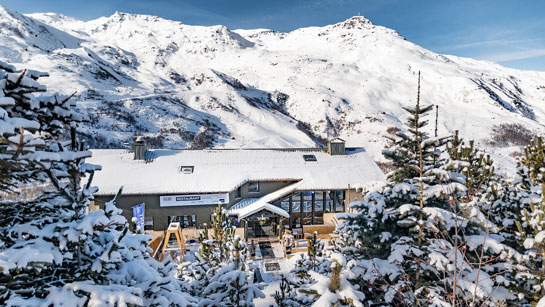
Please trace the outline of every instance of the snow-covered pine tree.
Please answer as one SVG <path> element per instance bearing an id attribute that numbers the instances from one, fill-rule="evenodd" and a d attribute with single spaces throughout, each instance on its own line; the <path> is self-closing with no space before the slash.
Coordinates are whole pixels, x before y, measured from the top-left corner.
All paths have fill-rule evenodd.
<path id="1" fill-rule="evenodd" d="M 235 232 L 236 228 L 231 224 L 225 211 L 219 203 L 218 206 L 212 216 L 212 220 L 211 227 L 212 232 L 211 242 L 214 246 L 214 259 L 218 264 L 224 262 L 230 258 L 231 251 L 228 247 L 228 243 L 234 241 Z"/>
<path id="2" fill-rule="evenodd" d="M 419 293 L 422 298 L 436 291 L 436 272 L 430 265 L 432 252 L 428 249 L 437 244 L 436 239 L 437 233 L 443 229 L 452 227 L 452 220 L 438 222 L 442 225 L 437 225 L 436 217 L 448 216 L 450 205 L 448 199 L 449 194 L 455 192 L 456 183 L 451 182 L 449 174 L 440 168 L 444 162 L 439 155 L 449 137 L 442 137 L 430 139 L 425 131 L 428 121 L 423 118 L 431 110 L 432 106 L 420 107 L 420 76 L 419 74 L 416 106 L 403 108 L 410 114 L 407 121 L 407 133 L 402 130 L 398 131 L 394 137 L 390 137 L 390 143 L 388 149 L 383 152 L 385 157 L 391 161 L 395 168 L 388 176 L 388 184 L 379 195 L 370 195 L 375 203 L 385 204 L 385 218 L 394 221 L 389 225 L 391 230 L 379 233 L 381 243 L 375 251 L 375 255 L 387 253 L 389 262 L 400 265 L 403 273 L 412 284 L 414 291 Z M 396 288 L 407 288 L 406 280 Z"/>
<path id="3" fill-rule="evenodd" d="M 35 94 L 46 90 L 34 80 L 46 74 L 26 71 L 18 72 L 8 64 L 0 63 L 0 121 L 0 151 L 3 169 L 1 190 L 15 189 L 24 183 L 46 186 L 44 192 L 34 198 L 0 202 L 0 301 L 0 305 L 21 306 L 60 306 L 115 305 L 154 306 L 165 305 L 186 306 L 191 305 L 196 301 L 180 289 L 180 284 L 172 276 L 173 267 L 157 262 L 149 256 L 146 244 L 148 236 L 131 234 L 128 230 L 128 223 L 115 206 L 115 200 L 106 204 L 105 210 L 86 213 L 86 209 L 96 189 L 91 184 L 93 173 L 101 168 L 84 162 L 91 154 L 78 139 L 76 133 L 77 123 L 83 119 L 69 98 Z"/>
<path id="4" fill-rule="evenodd" d="M 420 104 L 420 71 L 418 77 L 417 101 L 415 107 L 404 107 L 402 108 L 410 114 L 406 123 L 407 131 L 399 130 L 393 135 L 387 137 L 389 143 L 386 150 L 383 150 L 383 155 L 392 163 L 394 170 L 387 174 L 388 179 L 394 182 L 399 183 L 408 178 L 415 178 L 421 176 L 420 167 L 427 168 L 434 167 L 433 162 L 437 160 L 437 153 L 434 152 L 434 147 L 438 146 L 437 142 L 445 140 L 440 138 L 435 142 L 423 142 L 428 139 L 428 134 L 423 130 L 429 121 L 422 119 L 434 106 L 430 105 L 422 107 Z"/>
<path id="5" fill-rule="evenodd" d="M 300 299 L 302 298 L 297 297 L 296 289 L 298 285 L 297 286 L 297 282 L 293 281 L 288 274 L 282 274 L 279 286 L 279 290 L 275 292 L 275 293 L 271 295 L 275 302 L 278 307 L 293 307 L 306 306 L 305 302 Z M 307 303 L 313 302 L 310 299 Z"/>
<path id="6" fill-rule="evenodd" d="M 235 235 L 233 239 L 226 244 L 229 251 L 230 259 L 219 264 L 219 268 L 210 279 L 210 282 L 203 292 L 204 298 L 199 302 L 199 306 L 230 306 L 243 307 L 254 306 L 253 302 L 255 298 L 264 298 L 265 296 L 261 290 L 263 285 L 252 282 L 253 275 L 246 262 L 246 244 L 239 235 Z"/>
<path id="7" fill-rule="evenodd" d="M 415 108 L 406 108 L 410 115 L 407 124 L 407 132 L 399 131 L 392 138 L 389 147 L 384 153 L 396 168 L 388 175 L 386 185 L 378 190 L 367 192 L 363 202 L 350 205 L 358 212 L 341 214 L 338 218 L 343 221 L 337 229 L 342 239 L 341 250 L 347 255 L 355 255 L 363 277 L 369 283 L 360 285 L 360 290 L 364 292 L 369 302 L 401 305 L 422 304 L 464 304 L 468 301 L 493 304 L 495 299 L 502 300 L 513 297 L 500 283 L 508 280 L 501 276 L 496 280 L 486 273 L 487 257 L 491 253 L 505 258 L 508 253 L 516 253 L 494 238 L 485 236 L 482 223 L 466 216 L 459 203 L 468 196 L 465 177 L 456 170 L 450 170 L 441 154 L 445 152 L 445 144 L 449 137 L 429 138 L 424 130 L 427 123 L 423 118 L 429 107 L 420 108 L 420 84 Z M 476 254 L 481 264 L 465 259 L 466 251 Z M 490 246 L 496 246 L 498 250 L 491 250 Z"/>
<path id="8" fill-rule="evenodd" d="M 217 266 L 214 256 L 214 248 L 213 241 L 209 239 L 209 234 L 207 225 L 205 224 L 203 229 L 199 235 L 198 241 L 201 245 L 197 253 L 195 253 L 195 257 L 196 261 L 192 262 L 186 262 L 179 265 L 179 273 L 178 278 L 182 280 L 184 288 L 190 294 L 197 297 L 201 295 L 203 290 L 209 283 L 209 279 Z"/>
<path id="9" fill-rule="evenodd" d="M 524 149 L 524 154 L 517 162 L 519 179 L 515 184 L 515 193 L 510 194 L 514 204 L 513 209 L 520 213 L 520 217 L 516 222 L 517 229 L 515 236 L 518 249 L 524 254 L 525 258 L 521 263 L 525 265 L 525 269 L 516 275 L 519 281 L 515 288 L 521 292 L 526 300 L 533 304 L 537 303 L 541 298 L 545 297 L 545 184 L 545 144 L 540 136 Z"/>
<path id="10" fill-rule="evenodd" d="M 514 226 L 514 219 L 511 223 L 506 223 L 505 218 L 505 214 L 511 214 L 511 209 L 506 200 L 509 188 L 504 178 L 496 174 L 494 165 L 490 155 L 480 151 L 471 139 L 467 145 L 456 130 L 453 140 L 447 144 L 448 162 L 446 166 L 447 170 L 454 174 L 458 173 L 464 176 L 463 184 L 466 188 L 465 196 L 461 197 L 458 201 L 459 205 L 465 210 L 466 216 L 471 216 L 479 220 L 491 230 L 497 232 L 501 230 L 497 225 L 502 228 L 510 224 Z"/>
<path id="11" fill-rule="evenodd" d="M 197 262 L 184 264 L 180 278 L 187 283 L 186 289 L 199 298 L 199 306 L 253 306 L 253 299 L 265 296 L 261 291 L 263 285 L 252 282 L 253 274 L 247 259 L 247 246 L 240 236 L 235 234 L 235 227 L 230 223 L 226 211 L 219 204 L 212 216 L 212 221 L 210 229 L 206 228 L 201 232 L 199 239 L 201 246 L 196 256 Z"/>
<path id="12" fill-rule="evenodd" d="M 21 74 L 14 73 L 16 68 L 0 61 L 0 119 L 2 120 L 0 128 L 0 152 L 1 156 L 0 163 L 0 188 L 3 192 L 9 189 L 18 187 L 20 184 L 32 181 L 33 174 L 27 169 L 32 169 L 36 161 L 27 161 L 20 156 L 30 153 L 37 146 L 43 145 L 39 140 L 33 137 L 32 133 L 40 129 L 38 123 L 31 119 L 27 119 L 24 114 L 19 114 L 7 113 L 13 109 L 18 108 L 16 104 L 24 103 L 28 105 L 31 99 L 29 94 L 39 92 L 46 90 L 27 76 L 37 78 L 39 74 L 25 72 Z"/>
<path id="13" fill-rule="evenodd" d="M 296 290 L 296 298 L 301 305 L 310 305 L 319 295 L 313 290 L 309 290 L 311 285 L 317 281 L 312 278 L 310 272 L 313 271 L 322 274 L 327 274 L 331 272 L 330 263 L 324 253 L 324 244 L 317 236 L 317 232 L 315 232 L 307 240 L 308 244 L 307 253 L 300 253 L 291 258 L 291 262 L 293 266 L 292 270 L 289 273 L 290 281 L 293 281 L 293 284 Z"/>
<path id="14" fill-rule="evenodd" d="M 384 258 L 388 256 L 390 252 L 389 248 L 384 248 L 383 243 L 391 238 L 391 232 L 395 226 L 395 221 L 388 219 L 385 213 L 385 200 L 382 194 L 381 194 L 383 187 L 378 185 L 372 189 L 363 192 L 364 197 L 363 201 L 350 203 L 350 207 L 356 213 L 343 213 L 336 216 L 342 223 L 338 224 L 335 232 L 339 235 L 336 246 L 337 250 L 344 255 L 353 259 L 361 259 Z"/>
<path id="15" fill-rule="evenodd" d="M 494 180 L 495 170 L 491 156 L 479 151 L 476 147 L 473 140 L 470 140 L 468 144 L 464 144 L 464 140 L 459 136 L 459 132 L 456 131 L 453 139 L 447 144 L 446 149 L 449 156 L 450 164 L 446 167 L 461 174 L 465 177 L 466 194 L 462 201 L 467 203 L 483 194 L 486 194 L 490 182 Z"/>
<path id="16" fill-rule="evenodd" d="M 180 279 L 185 281 L 184 286 L 192 295 L 201 296 L 205 288 L 209 285 L 210 279 L 216 272 L 221 264 L 229 260 L 229 256 L 230 251 L 227 247 L 229 242 L 233 240 L 235 233 L 235 228 L 230 225 L 228 218 L 220 203 L 212 214 L 212 219 L 210 228 L 205 224 L 202 231 L 200 232 L 198 240 L 200 244 L 199 251 L 195 254 L 196 262 L 188 262 L 180 265 L 181 269 Z"/>
<path id="17" fill-rule="evenodd" d="M 323 256 L 323 251 L 324 245 L 322 241 L 317 237 L 317 233 L 316 230 L 308 240 L 308 247 L 307 252 L 308 258 L 310 261 L 312 265 L 312 269 L 315 270 L 317 269 L 317 262 L 318 258 Z"/>
<path id="18" fill-rule="evenodd" d="M 0 66 L 0 92 L 1 98 L 0 121 L 2 140 L 0 147 L 2 155 L 2 191 L 20 187 L 24 184 L 41 185 L 51 184 L 50 174 L 61 176 L 68 175 L 65 169 L 61 168 L 57 162 L 62 158 L 70 159 L 66 153 L 60 153 L 59 146 L 66 147 L 60 141 L 65 128 L 71 129 L 69 123 L 73 120 L 75 124 L 79 118 L 76 113 L 72 118 L 71 104 L 66 101 L 59 102 L 56 97 L 37 96 L 36 93 L 45 91 L 45 87 L 39 85 L 35 80 L 42 74 L 25 71 L 17 73 L 13 67 L 3 63 Z M 0 279 L 5 286 L 0 287 L 0 303 L 17 301 L 21 299 L 34 297 L 43 298 L 48 295 L 51 279 L 38 277 L 41 274 L 52 274 L 51 280 L 71 280 L 70 266 L 49 268 L 48 264 L 59 263 L 68 264 L 77 253 L 63 253 L 53 240 L 66 245 L 66 239 L 55 238 L 53 226 L 58 222 L 69 222 L 74 214 L 71 203 L 64 202 L 62 193 L 49 187 L 49 191 L 33 199 L 11 202 L 2 200 L 0 207 L 2 218 L 0 222 L 0 248 L 2 252 L 0 258 Z"/>
<path id="19" fill-rule="evenodd" d="M 453 174 L 458 173 L 464 175 L 466 191 L 464 196 L 457 199 L 455 208 L 457 213 L 468 221 L 467 226 L 460 228 L 459 236 L 454 241 L 455 250 L 463 249 L 464 261 L 459 269 L 462 280 L 464 271 L 472 274 L 472 269 L 467 269 L 462 266 L 476 266 L 478 275 L 490 276 L 491 282 L 485 279 L 479 283 L 489 284 L 495 292 L 483 297 L 490 296 L 490 302 L 503 301 L 512 304 L 521 304 L 525 301 L 519 300 L 515 294 L 519 294 L 517 272 L 524 267 L 515 264 L 523 259 L 522 255 L 515 250 L 510 242 L 513 238 L 514 228 L 514 208 L 508 198 L 512 189 L 505 179 L 494 172 L 493 162 L 490 156 L 480 151 L 471 140 L 466 144 L 457 132 L 454 138 L 447 147 L 449 158 L 446 168 Z M 475 304 L 479 299 L 475 298 L 471 300 Z M 514 290 L 509 293 L 507 289 Z M 475 289 L 473 296 L 477 293 Z"/>
<path id="20" fill-rule="evenodd" d="M 360 277 L 356 268 L 356 262 L 352 260 L 347 262 L 346 258 L 342 255 L 338 253 L 330 253 L 326 257 L 321 259 L 321 265 L 317 272 L 311 269 L 307 271 L 308 276 L 307 279 L 299 279 L 295 282 L 296 292 L 295 300 L 302 306 L 364 306 L 365 299 L 365 295 L 357 289 L 356 282 Z M 296 277 L 298 272 L 297 267 L 289 274 Z M 311 266 L 310 260 L 306 259 L 306 265 Z"/>

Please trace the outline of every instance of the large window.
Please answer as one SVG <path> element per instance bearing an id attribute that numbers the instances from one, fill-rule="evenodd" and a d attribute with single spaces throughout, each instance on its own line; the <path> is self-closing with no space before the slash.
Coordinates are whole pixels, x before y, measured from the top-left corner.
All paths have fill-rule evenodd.
<path id="1" fill-rule="evenodd" d="M 153 217 L 146 217 L 144 220 L 144 230 L 153 230 L 154 221 Z"/>
<path id="2" fill-rule="evenodd" d="M 179 222 L 180 224 L 183 228 L 188 227 L 192 227 L 196 226 L 196 215 L 184 215 L 180 216 L 168 216 L 168 220 L 169 224 L 173 222 Z"/>
<path id="3" fill-rule="evenodd" d="M 278 200 L 273 203 L 276 206 L 281 208 L 290 214 L 290 228 L 299 228 L 303 225 L 318 224 L 324 224 L 324 213 L 336 213 L 345 211 L 345 207 L 344 203 L 345 197 L 345 190 L 335 190 L 333 191 L 309 191 L 297 192 L 288 197 Z"/>
<path id="4" fill-rule="evenodd" d="M 345 198 L 345 191 L 339 190 L 337 191 L 335 191 L 335 212 L 344 212 L 345 210 L 344 202 Z"/>
<path id="5" fill-rule="evenodd" d="M 287 212 L 290 212 L 290 201 L 289 197 L 285 197 L 287 198 L 282 199 L 280 203 L 280 207 Z"/>
<path id="6" fill-rule="evenodd" d="M 302 220 L 303 225 L 308 225 L 312 224 L 312 215 L 313 211 L 312 208 L 312 204 L 313 196 L 314 192 L 308 191 L 304 191 L 306 192 L 302 192 L 303 200 L 303 222 Z"/>
<path id="7" fill-rule="evenodd" d="M 314 199 L 314 219 L 313 223 L 316 224 L 323 224 L 324 222 L 323 218 L 324 208 L 324 196 L 325 192 L 319 191 L 314 194 L 315 198 Z"/>
<path id="8" fill-rule="evenodd" d="M 301 227 L 301 212 L 300 193 L 297 193 L 292 195 L 291 199 L 292 199 L 291 207 L 292 227 L 297 227 L 297 228 Z"/>
<path id="9" fill-rule="evenodd" d="M 325 211 L 328 212 L 345 212 L 344 204 L 345 192 L 344 190 L 338 190 L 334 191 L 330 191 L 326 192 L 326 202 Z"/>
<path id="10" fill-rule="evenodd" d="M 326 191 L 325 194 L 326 194 L 325 205 L 325 211 L 328 212 L 335 212 L 334 198 L 334 192 L 332 191 Z"/>

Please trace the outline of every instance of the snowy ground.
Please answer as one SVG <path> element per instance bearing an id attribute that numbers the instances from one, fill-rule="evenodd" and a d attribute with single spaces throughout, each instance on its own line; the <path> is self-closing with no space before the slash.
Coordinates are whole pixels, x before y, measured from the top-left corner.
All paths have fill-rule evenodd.
<path id="1" fill-rule="evenodd" d="M 275 257 L 274 259 L 270 259 L 262 260 L 260 254 L 259 249 L 256 249 L 256 263 L 261 271 L 265 286 L 263 291 L 266 297 L 262 299 L 258 299 L 254 302 L 256 307 L 260 307 L 271 306 L 274 299 L 270 296 L 275 293 L 279 289 L 280 279 L 280 274 L 284 272 L 286 273 L 292 270 L 294 261 L 293 260 L 297 255 L 293 257 L 289 260 L 284 257 L 283 251 L 282 247 L 280 243 L 271 243 Z M 265 268 L 265 264 L 269 262 L 277 262 L 280 266 L 280 271 L 275 271 L 267 272 Z"/>

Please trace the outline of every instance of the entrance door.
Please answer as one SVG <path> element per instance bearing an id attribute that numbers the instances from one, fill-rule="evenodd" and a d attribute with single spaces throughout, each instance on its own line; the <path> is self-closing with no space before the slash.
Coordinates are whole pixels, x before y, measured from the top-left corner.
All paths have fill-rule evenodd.
<path id="1" fill-rule="evenodd" d="M 267 211 L 262 211 L 258 213 L 251 216 L 247 218 L 247 233 L 249 238 L 261 238 L 274 237 L 278 235 L 277 231 L 277 227 L 279 220 L 277 216 Z"/>

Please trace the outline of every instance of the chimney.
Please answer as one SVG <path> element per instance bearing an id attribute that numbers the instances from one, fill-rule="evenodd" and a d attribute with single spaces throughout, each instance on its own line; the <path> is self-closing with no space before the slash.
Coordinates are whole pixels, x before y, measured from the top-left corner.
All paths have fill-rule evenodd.
<path id="1" fill-rule="evenodd" d="M 136 139 L 135 143 L 133 147 L 134 151 L 134 160 L 145 160 L 146 148 L 144 141 L 142 136 L 137 136 Z"/>
<path id="2" fill-rule="evenodd" d="M 328 140 L 327 145 L 327 152 L 331 155 L 346 155 L 345 145 L 345 141 L 339 138 L 335 138 L 331 140 Z"/>

